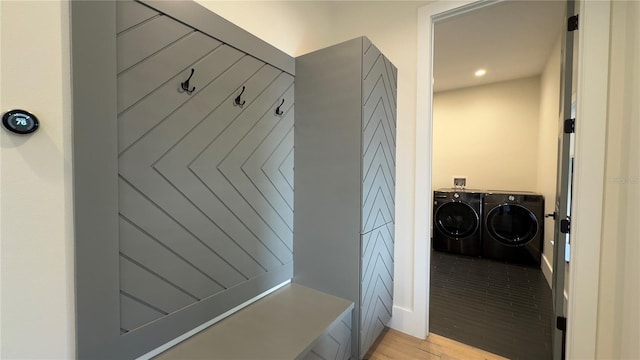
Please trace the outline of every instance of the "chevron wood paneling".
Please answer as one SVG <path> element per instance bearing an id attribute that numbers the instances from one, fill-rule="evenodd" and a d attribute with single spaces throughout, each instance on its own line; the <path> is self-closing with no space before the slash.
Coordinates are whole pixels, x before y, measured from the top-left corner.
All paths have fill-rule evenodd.
<path id="1" fill-rule="evenodd" d="M 117 66 L 118 104 L 121 328 L 124 333 L 171 314 L 189 305 L 223 293 L 233 293 L 234 287 L 292 262 L 293 208 L 293 76 L 172 19 L 135 2 L 118 2 Z M 179 84 L 189 77 L 192 68 L 195 72 L 188 85 L 196 90 L 191 94 L 182 91 Z M 235 100 L 244 85 L 243 105 L 236 105 Z M 274 112 L 283 99 L 283 116 Z"/>
<path id="2" fill-rule="evenodd" d="M 351 339 L 352 337 L 351 330 L 352 313 L 348 312 L 323 336 L 318 341 L 305 357 L 302 359 L 307 360 L 346 360 L 351 358 Z"/>
<path id="3" fill-rule="evenodd" d="M 362 239 L 360 337 L 360 355 L 364 355 L 390 320 L 392 311 L 393 277 L 393 245 L 395 209 L 395 173 L 397 70 L 368 39 L 363 38 L 363 150 Z"/>
<path id="4" fill-rule="evenodd" d="M 363 158 L 362 169 L 363 173 L 362 202 L 362 233 L 365 233 L 394 220 L 395 183 L 396 101 L 397 92 L 396 85 L 397 72 L 394 66 L 365 37 L 363 47 Z"/>
<path id="5" fill-rule="evenodd" d="M 393 302 L 393 270 L 394 232 L 393 223 L 389 223 L 362 236 L 363 251 L 362 258 L 361 315 L 360 342 L 361 355 L 364 355 L 377 338 L 391 318 Z"/>

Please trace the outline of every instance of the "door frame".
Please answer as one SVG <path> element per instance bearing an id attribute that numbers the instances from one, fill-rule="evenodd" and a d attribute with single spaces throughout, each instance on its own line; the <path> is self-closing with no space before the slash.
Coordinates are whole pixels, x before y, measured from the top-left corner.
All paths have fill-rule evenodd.
<path id="1" fill-rule="evenodd" d="M 572 252 L 569 288 L 567 347 L 567 358 L 595 358 L 596 338 L 604 178 L 609 54 L 610 15 L 610 0 L 598 1 L 580 1 L 579 8 L 581 28 L 578 33 L 579 48 L 577 73 L 578 79 L 577 94 L 576 149 L 572 211 Z M 429 332 L 430 245 L 432 209 L 432 154 L 433 56 L 433 26 L 437 21 L 488 6 L 502 0 L 479 0 L 441 1 L 420 7 L 418 14 L 417 94 L 416 121 L 414 234 L 413 321 L 403 327 L 413 335 L 424 339 Z"/>

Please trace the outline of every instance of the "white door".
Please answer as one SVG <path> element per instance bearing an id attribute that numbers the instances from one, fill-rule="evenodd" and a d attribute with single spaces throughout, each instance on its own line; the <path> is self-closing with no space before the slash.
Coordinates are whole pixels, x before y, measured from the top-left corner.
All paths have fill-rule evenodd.
<path id="1" fill-rule="evenodd" d="M 557 191 L 554 216 L 555 221 L 554 242 L 553 279 L 552 289 L 553 297 L 553 359 L 564 359 L 565 355 L 566 331 L 565 284 L 569 254 L 570 232 L 571 201 L 573 153 L 572 148 L 575 123 L 575 99 L 574 92 L 576 88 L 574 73 L 574 61 L 577 57 L 577 37 L 575 33 L 577 29 L 578 16 L 575 14 L 576 4 L 574 0 L 567 0 L 566 32 L 563 43 L 563 53 L 561 95 L 561 108 L 559 120 Z"/>

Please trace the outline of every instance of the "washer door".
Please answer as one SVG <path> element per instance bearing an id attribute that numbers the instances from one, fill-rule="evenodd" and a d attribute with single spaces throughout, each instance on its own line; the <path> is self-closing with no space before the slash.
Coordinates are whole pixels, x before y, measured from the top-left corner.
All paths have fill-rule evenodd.
<path id="1" fill-rule="evenodd" d="M 538 221 L 532 211 L 520 205 L 510 204 L 503 204 L 492 209 L 486 216 L 486 228 L 489 234 L 497 241 L 505 245 L 514 246 L 518 246 L 526 244 L 536 236 L 538 229 Z"/>
<path id="2" fill-rule="evenodd" d="M 477 212 L 468 204 L 459 202 L 449 202 L 439 207 L 436 212 L 434 218 L 435 225 L 439 231 L 450 237 L 460 239 L 468 237 L 474 234 L 478 228 L 479 224 L 479 217 Z"/>

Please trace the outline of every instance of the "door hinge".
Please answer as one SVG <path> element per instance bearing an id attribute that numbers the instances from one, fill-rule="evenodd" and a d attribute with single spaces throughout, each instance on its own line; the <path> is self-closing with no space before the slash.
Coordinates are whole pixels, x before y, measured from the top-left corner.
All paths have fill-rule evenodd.
<path id="1" fill-rule="evenodd" d="M 570 219 L 567 218 L 560 221 L 560 229 L 561 233 L 567 234 L 570 233 L 571 222 Z"/>
<path id="2" fill-rule="evenodd" d="M 564 121 L 564 125 L 563 127 L 564 133 L 570 134 L 575 132 L 575 118 L 570 118 L 572 119 L 565 119 Z"/>
<path id="3" fill-rule="evenodd" d="M 556 317 L 556 327 L 557 329 L 562 331 L 566 331 L 567 321 L 566 317 L 565 317 L 560 316 Z"/>
<path id="4" fill-rule="evenodd" d="M 575 15 L 568 18 L 568 31 L 573 31 L 578 30 L 579 26 L 579 15 Z"/>

